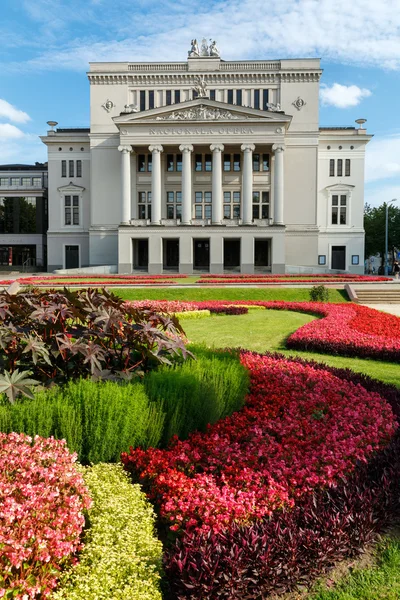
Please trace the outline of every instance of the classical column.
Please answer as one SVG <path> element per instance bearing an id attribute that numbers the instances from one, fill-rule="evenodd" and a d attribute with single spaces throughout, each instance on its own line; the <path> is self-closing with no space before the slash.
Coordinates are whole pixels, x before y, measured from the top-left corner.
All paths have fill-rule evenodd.
<path id="1" fill-rule="evenodd" d="M 223 216 L 223 208 L 222 177 L 222 153 L 225 147 L 221 144 L 213 144 L 209 147 L 212 152 L 212 224 L 221 224 Z"/>
<path id="2" fill-rule="evenodd" d="M 274 180 L 274 225 L 284 225 L 283 215 L 284 211 L 284 146 L 279 144 L 274 144 L 272 148 L 275 155 Z"/>
<path id="3" fill-rule="evenodd" d="M 185 225 L 190 224 L 192 216 L 192 177 L 191 154 L 193 151 L 193 145 L 187 144 L 179 145 L 179 149 L 182 154 L 182 212 L 181 223 Z"/>
<path id="4" fill-rule="evenodd" d="M 243 168 L 242 191 L 243 210 L 242 208 L 243 225 L 247 225 L 252 223 L 252 212 L 253 190 L 253 152 L 255 149 L 255 144 L 242 144 L 241 149 L 243 153 Z"/>
<path id="5" fill-rule="evenodd" d="M 122 145 L 117 148 L 122 154 L 122 162 L 121 171 L 122 177 L 121 181 L 122 199 L 122 211 L 121 224 L 129 224 L 131 217 L 131 185 L 130 162 L 130 158 L 131 146 L 124 146 Z"/>
<path id="6" fill-rule="evenodd" d="M 149 145 L 149 151 L 152 152 L 152 172 L 151 187 L 152 185 L 151 194 L 152 192 L 151 201 L 151 224 L 159 225 L 161 222 L 161 199 L 162 195 L 161 184 L 161 153 L 164 148 L 160 145 Z"/>

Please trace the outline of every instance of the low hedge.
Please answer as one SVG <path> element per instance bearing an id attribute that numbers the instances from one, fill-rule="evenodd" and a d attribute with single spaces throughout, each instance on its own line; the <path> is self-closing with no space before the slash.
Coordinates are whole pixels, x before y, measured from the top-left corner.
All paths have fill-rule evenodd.
<path id="1" fill-rule="evenodd" d="M 209 310 L 195 310 L 191 311 L 187 311 L 175 313 L 175 315 L 180 321 L 183 320 L 199 319 L 202 318 L 209 317 L 211 313 L 210 312 Z"/>
<path id="2" fill-rule="evenodd" d="M 161 542 L 157 540 L 154 529 L 155 521 L 153 510 L 138 485 L 132 485 L 120 465 L 97 464 L 84 470 L 84 478 L 93 499 L 93 505 L 87 514 L 88 527 L 84 539 L 84 547 L 79 557 L 79 563 L 62 573 L 58 589 L 52 596 L 52 600 L 161 600 L 160 583 L 161 579 L 162 547 Z"/>

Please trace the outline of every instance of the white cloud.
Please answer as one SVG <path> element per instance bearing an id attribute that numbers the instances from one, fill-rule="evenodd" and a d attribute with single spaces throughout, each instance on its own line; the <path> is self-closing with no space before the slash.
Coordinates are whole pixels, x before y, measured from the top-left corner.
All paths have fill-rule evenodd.
<path id="1" fill-rule="evenodd" d="M 270 4 L 266 13 L 265 4 L 254 0 L 221 0 L 202 3 L 189 3 L 185 0 L 138 0 L 134 3 L 118 0 L 110 2 L 71 0 L 24 0 L 25 9 L 40 31 L 40 36 L 33 36 L 32 44 L 41 39 L 43 45 L 40 51 L 32 45 L 31 57 L 24 62 L 5 65 L 9 70 L 86 70 L 88 61 L 126 61 L 185 60 L 192 38 L 212 37 L 217 40 L 223 59 L 277 59 L 286 57 L 319 56 L 329 61 L 395 70 L 400 70 L 400 0 L 310 0 L 287 0 Z"/>
<path id="2" fill-rule="evenodd" d="M 0 118 L 5 118 L 13 122 L 21 123 L 25 123 L 30 121 L 30 116 L 26 113 L 18 109 L 3 99 L 0 99 Z"/>
<path id="3" fill-rule="evenodd" d="M 391 184 L 382 185 L 382 184 L 378 186 L 367 186 L 365 192 L 365 203 L 367 203 L 374 207 L 380 206 L 384 203 L 396 198 L 399 200 L 393 205 L 400 207 L 400 185 L 389 185 Z"/>
<path id="4" fill-rule="evenodd" d="M 371 182 L 396 177 L 400 178 L 400 135 L 396 135 L 385 138 L 378 138 L 374 139 L 367 145 L 366 152 L 366 161 L 365 172 L 366 182 Z"/>
<path id="5" fill-rule="evenodd" d="M 7 139 L 7 143 L 0 143 L 0 164 L 9 164 L 13 163 L 18 164 L 33 164 L 36 162 L 43 162 L 47 161 L 47 147 L 42 143 L 37 135 L 28 134 L 22 137 Z M 1 131 L 0 133 L 0 140 L 1 138 Z"/>
<path id="6" fill-rule="evenodd" d="M 321 86 L 320 91 L 320 98 L 323 105 L 329 106 L 333 106 L 337 108 L 347 108 L 356 106 L 360 103 L 362 99 L 371 96 L 371 91 L 365 88 L 361 88 L 355 85 L 346 86 L 335 82 L 331 87 L 324 85 Z"/>
<path id="7" fill-rule="evenodd" d="M 4 140 L 15 139 L 21 138 L 25 136 L 24 132 L 22 131 L 18 128 L 13 125 L 9 124 L 4 124 L 0 123 L 0 140 Z"/>

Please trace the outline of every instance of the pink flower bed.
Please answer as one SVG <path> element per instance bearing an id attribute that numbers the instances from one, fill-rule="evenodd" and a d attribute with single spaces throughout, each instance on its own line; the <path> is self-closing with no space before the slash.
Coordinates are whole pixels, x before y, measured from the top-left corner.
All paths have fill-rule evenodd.
<path id="1" fill-rule="evenodd" d="M 168 450 L 150 449 L 146 451 L 131 448 L 129 454 L 122 454 L 123 464 L 145 485 L 150 497 L 157 504 L 160 515 L 172 530 L 216 532 L 225 530 L 235 523 L 248 524 L 269 515 L 284 506 L 294 506 L 297 499 L 316 488 L 335 487 L 340 478 L 352 472 L 358 464 L 366 463 L 376 451 L 386 446 L 398 426 L 389 403 L 375 392 L 369 392 L 361 386 L 340 379 L 327 371 L 286 359 L 244 352 L 240 358 L 251 374 L 251 390 L 244 408 L 210 427 L 206 433 L 193 433 L 186 442 L 174 438 Z"/>
<path id="2" fill-rule="evenodd" d="M 140 301 L 126 301 L 124 305 L 140 310 L 150 310 L 155 312 L 164 313 L 172 313 L 192 311 L 197 310 L 197 303 L 193 302 L 176 301 L 158 300 L 144 300 Z"/>
<path id="3" fill-rule="evenodd" d="M 220 275 L 207 274 L 201 275 L 201 280 L 227 280 L 231 279 L 237 281 L 243 280 L 247 283 L 249 279 L 256 280 L 264 279 L 267 280 L 279 280 L 286 279 L 291 281 L 296 280 L 306 280 L 304 279 L 315 281 L 363 281 L 367 282 L 376 281 L 391 281 L 391 278 L 382 276 L 371 276 L 352 274 L 270 274 L 266 273 L 264 274 L 218 274 Z"/>
<path id="4" fill-rule="evenodd" d="M 71 561 L 71 557 L 80 547 L 80 536 L 84 523 L 83 509 L 90 507 L 90 500 L 82 478 L 74 464 L 76 456 L 70 454 L 63 441 L 35 437 L 34 441 L 24 434 L 0 434 L 0 598 L 7 597 L 24 600 L 49 597 L 57 581 L 57 574 L 61 567 Z"/>
<path id="5" fill-rule="evenodd" d="M 55 276 L 22 277 L 17 280 L 22 285 L 31 285 L 36 287 L 45 286 L 63 286 L 67 284 L 74 285 L 91 285 L 95 286 L 110 285 L 150 284 L 155 285 L 173 284 L 176 282 L 171 280 L 187 278 L 187 275 L 93 275 L 76 275 L 72 276 L 54 275 Z M 0 281 L 1 286 L 10 285 L 14 280 L 5 279 Z"/>

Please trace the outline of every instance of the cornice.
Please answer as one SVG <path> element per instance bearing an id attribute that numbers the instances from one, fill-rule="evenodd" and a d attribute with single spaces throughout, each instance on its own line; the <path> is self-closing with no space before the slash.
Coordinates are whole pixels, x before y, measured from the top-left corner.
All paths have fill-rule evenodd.
<path id="1" fill-rule="evenodd" d="M 215 72 L 207 73 L 201 72 L 177 73 L 89 73 L 88 78 L 91 85 L 128 85 L 145 87 L 158 85 L 163 86 L 176 85 L 187 85 L 192 87 L 195 83 L 199 75 L 204 78 L 208 86 L 219 84 L 225 85 L 228 84 L 273 84 L 277 85 L 281 82 L 288 83 L 309 83 L 318 82 L 322 72 L 303 72 L 299 71 L 291 72 L 254 72 Z"/>

